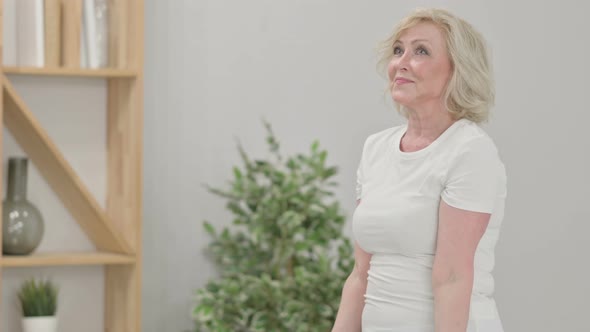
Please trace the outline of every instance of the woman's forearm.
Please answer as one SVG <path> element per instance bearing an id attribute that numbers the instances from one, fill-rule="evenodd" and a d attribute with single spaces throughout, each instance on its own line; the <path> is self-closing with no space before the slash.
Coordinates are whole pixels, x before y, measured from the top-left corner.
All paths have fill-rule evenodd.
<path id="1" fill-rule="evenodd" d="M 343 288 L 340 305 L 332 332 L 361 332 L 361 318 L 364 305 L 364 297 L 366 290 L 367 282 L 358 277 L 354 274 L 351 274 L 346 281 Z"/>
<path id="2" fill-rule="evenodd" d="M 473 273 L 465 273 L 464 275 L 455 277 L 440 283 L 436 283 L 433 287 L 434 299 L 435 306 L 434 308 L 435 332 L 466 332 L 469 316 L 469 312 L 473 283 Z"/>

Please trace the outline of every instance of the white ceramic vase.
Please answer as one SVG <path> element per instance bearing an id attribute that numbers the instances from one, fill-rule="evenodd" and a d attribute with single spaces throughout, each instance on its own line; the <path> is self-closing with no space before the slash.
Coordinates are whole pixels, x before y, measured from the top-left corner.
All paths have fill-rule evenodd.
<path id="1" fill-rule="evenodd" d="M 23 317 L 22 322 L 23 332 L 57 332 L 57 316 L 40 316 L 38 317 Z"/>

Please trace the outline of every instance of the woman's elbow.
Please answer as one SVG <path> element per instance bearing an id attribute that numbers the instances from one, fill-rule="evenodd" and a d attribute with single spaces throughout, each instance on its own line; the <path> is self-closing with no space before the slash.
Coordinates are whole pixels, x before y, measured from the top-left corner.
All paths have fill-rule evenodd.
<path id="1" fill-rule="evenodd" d="M 446 265 L 438 266 L 434 266 L 432 270 L 432 286 L 434 289 L 440 287 L 438 286 L 459 282 L 468 282 L 472 283 L 474 276 L 474 268 L 473 264 L 463 264 L 459 266 L 452 266 Z"/>

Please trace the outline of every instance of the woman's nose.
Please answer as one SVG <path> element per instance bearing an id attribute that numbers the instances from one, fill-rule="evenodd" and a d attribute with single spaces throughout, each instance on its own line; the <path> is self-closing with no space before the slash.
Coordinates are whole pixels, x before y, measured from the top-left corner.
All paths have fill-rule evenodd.
<path id="1" fill-rule="evenodd" d="M 397 62 L 396 64 L 397 70 L 406 70 L 408 69 L 410 56 L 408 52 L 404 52 L 402 55 L 397 58 Z"/>
<path id="2" fill-rule="evenodd" d="M 408 71 L 409 65 L 409 56 L 406 52 L 404 54 L 397 56 L 394 55 L 389 65 L 389 75 L 391 80 L 393 80 L 395 75 L 397 74 L 395 73 L 401 71 L 403 72 Z"/>

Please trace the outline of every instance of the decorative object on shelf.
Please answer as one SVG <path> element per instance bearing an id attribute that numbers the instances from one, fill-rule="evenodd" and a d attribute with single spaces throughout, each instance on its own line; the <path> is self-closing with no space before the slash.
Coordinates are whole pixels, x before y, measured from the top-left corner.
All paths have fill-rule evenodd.
<path id="1" fill-rule="evenodd" d="M 109 28 L 109 8 L 108 4 L 109 0 L 95 0 L 96 11 L 97 29 L 97 35 L 98 63 L 99 67 L 108 67 L 109 63 L 109 50 L 108 46 Z"/>
<path id="2" fill-rule="evenodd" d="M 19 302 L 22 310 L 23 319 L 22 322 L 23 332 L 57 332 L 57 316 L 56 318 L 58 289 L 54 283 L 48 280 L 37 280 L 33 278 L 24 282 L 21 286 L 18 295 Z"/>
<path id="3" fill-rule="evenodd" d="M 233 226 L 217 231 L 211 224 L 204 222 L 205 229 L 213 239 L 207 249 L 218 265 L 221 276 L 211 279 L 206 286 L 197 291 L 196 305 L 192 308 L 196 331 L 329 331 L 335 319 L 339 304 L 342 287 L 354 264 L 351 241 L 342 233 L 345 218 L 331 188 L 338 184 L 332 179 L 338 168 L 326 164 L 327 152 L 320 149 L 317 141 L 312 144 L 310 153 L 291 156 L 281 156 L 278 144 L 269 124 L 265 123 L 268 132 L 267 141 L 270 151 L 270 158 L 254 160 L 247 156 L 243 149 L 239 146 L 243 167 L 234 167 L 232 180 L 225 189 L 208 188 L 210 192 L 226 199 L 228 209 L 233 215 Z"/>
<path id="4" fill-rule="evenodd" d="M 108 9 L 110 0 L 81 0 L 83 9 L 82 20 L 82 30 L 81 67 L 94 69 L 101 68 L 106 68 L 108 64 L 109 20 Z"/>
<path id="5" fill-rule="evenodd" d="M 2 250 L 3 254 L 8 255 L 25 255 L 29 254 L 35 250 L 39 244 L 43 236 L 44 230 L 44 222 L 41 213 L 32 203 L 27 200 L 27 180 L 28 158 L 22 157 L 9 157 L 8 173 L 7 192 L 6 197 L 3 203 L 2 220 L 3 241 Z"/>

